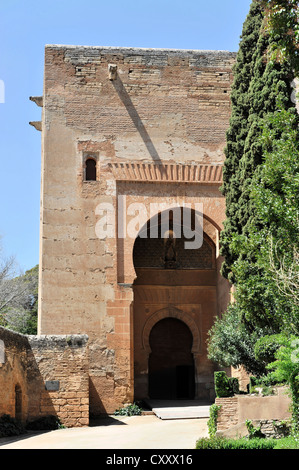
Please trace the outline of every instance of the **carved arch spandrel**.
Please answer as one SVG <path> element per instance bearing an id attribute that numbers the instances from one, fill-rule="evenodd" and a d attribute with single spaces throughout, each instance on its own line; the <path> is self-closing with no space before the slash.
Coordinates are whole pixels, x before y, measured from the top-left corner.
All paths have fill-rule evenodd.
<path id="1" fill-rule="evenodd" d="M 144 326 L 142 334 L 142 343 L 144 348 L 148 355 L 151 353 L 151 350 L 149 341 L 150 333 L 154 325 L 159 321 L 166 318 L 175 318 L 180 320 L 186 324 L 189 328 L 191 332 L 193 337 L 192 352 L 194 354 L 199 354 L 201 345 L 200 332 L 196 323 L 192 317 L 184 312 L 174 307 L 168 307 L 159 310 L 152 314 L 147 320 Z"/>

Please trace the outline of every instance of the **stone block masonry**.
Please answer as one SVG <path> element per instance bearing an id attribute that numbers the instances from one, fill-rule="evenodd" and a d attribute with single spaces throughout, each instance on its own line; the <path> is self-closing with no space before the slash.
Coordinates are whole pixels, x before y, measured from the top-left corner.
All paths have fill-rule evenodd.
<path id="1" fill-rule="evenodd" d="M 222 431 L 227 429 L 238 424 L 238 397 L 230 397 L 228 398 L 216 398 L 215 404 L 220 407 L 218 412 L 217 423 L 217 430 Z"/>
<path id="2" fill-rule="evenodd" d="M 4 356 L 0 365 L 0 415 L 5 414 L 18 418 L 25 423 L 44 416 L 51 415 L 57 416 L 62 424 L 68 427 L 85 426 L 89 425 L 89 412 L 88 337 L 84 335 L 61 335 L 25 336 L 0 327 L 0 339 L 4 347 Z"/>
<path id="3" fill-rule="evenodd" d="M 156 312 L 162 310 L 171 313 L 173 307 L 180 311 L 182 321 L 194 325 L 203 346 L 214 317 L 225 310 L 229 289 L 228 283 L 215 276 L 221 261 L 216 248 L 225 214 L 225 199 L 218 189 L 222 180 L 222 166 L 224 159 L 225 133 L 229 124 L 232 69 L 236 54 L 228 51 L 213 51 L 55 45 L 46 45 L 42 118 L 42 164 L 39 308 L 38 333 L 44 335 L 85 333 L 89 338 L 90 410 L 91 415 L 109 414 L 125 404 L 148 396 L 149 371 L 148 352 L 144 349 L 142 332 L 149 317 L 158 318 Z M 146 275 L 146 287 L 139 284 L 142 274 L 133 263 L 134 239 L 115 237 L 98 238 L 95 229 L 100 219 L 97 209 L 101 204 L 111 204 L 116 215 L 119 211 L 119 199 L 126 198 L 127 208 L 132 204 L 142 204 L 151 218 L 150 207 L 152 203 L 183 204 L 202 203 L 205 217 L 204 230 L 211 241 L 210 260 L 194 271 L 194 266 L 186 265 L 192 276 L 173 273 L 171 280 L 158 266 L 152 277 Z M 207 357 L 205 347 L 194 349 L 196 397 L 204 399 L 210 395 L 214 367 Z M 96 163 L 96 180 L 86 178 L 87 162 L 90 158 Z M 172 303 L 168 294 L 168 283 L 176 294 Z M 128 224 L 133 215 L 126 214 Z"/>
<path id="4" fill-rule="evenodd" d="M 28 404 L 28 397 L 26 392 L 27 386 L 27 374 L 26 370 L 27 362 L 27 354 L 29 346 L 27 337 L 14 333 L 1 327 L 0 328 L 1 351 L 0 370 L 0 415 L 4 414 L 8 414 L 13 417 L 23 417 L 27 416 Z M 19 413 L 16 406 L 17 396 L 19 400 L 19 404 L 22 411 L 21 416 L 15 416 Z M 17 392 L 21 390 L 21 394 Z"/>

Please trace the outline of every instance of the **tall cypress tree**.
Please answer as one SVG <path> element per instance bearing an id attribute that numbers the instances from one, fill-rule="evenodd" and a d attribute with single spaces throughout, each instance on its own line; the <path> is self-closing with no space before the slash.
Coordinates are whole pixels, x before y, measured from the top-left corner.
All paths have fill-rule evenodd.
<path id="1" fill-rule="evenodd" d="M 270 246 L 268 236 L 275 242 L 279 241 L 280 254 L 284 255 L 288 246 L 288 261 L 291 267 L 293 249 L 292 244 L 298 246 L 298 228 L 293 220 L 298 206 L 294 202 L 298 193 L 298 177 L 297 153 L 293 151 L 291 143 L 298 138 L 298 115 L 291 99 L 292 90 L 291 85 L 294 75 L 289 60 L 278 62 L 267 60 L 274 34 L 267 35 L 264 25 L 263 0 L 253 0 L 244 25 L 235 67 L 231 99 L 232 111 L 225 152 L 223 192 L 226 198 L 226 219 L 221 237 L 221 252 L 225 259 L 221 273 L 235 285 L 234 303 L 230 304 L 227 311 L 215 324 L 210 333 L 209 358 L 225 366 L 243 364 L 250 373 L 262 374 L 262 365 L 253 360 L 255 343 L 259 337 L 283 331 L 299 331 L 298 308 L 294 306 L 291 298 L 280 293 L 269 265 Z M 283 171 L 283 164 L 290 166 L 287 172 Z M 292 201 L 292 211 L 288 208 Z M 294 183 L 291 177 L 294 172 Z"/>
<path id="2" fill-rule="evenodd" d="M 233 273 L 233 265 L 240 255 L 239 245 L 236 241 L 240 235 L 246 235 L 250 229 L 251 223 L 254 216 L 254 210 L 250 196 L 251 181 L 256 168 L 263 162 L 262 148 L 259 138 L 261 134 L 261 126 L 264 116 L 276 110 L 278 102 L 287 109 L 294 106 L 291 100 L 291 82 L 294 75 L 289 64 L 285 62 L 283 64 L 267 62 L 266 57 L 271 40 L 264 29 L 264 15 L 260 0 L 253 0 L 249 13 L 244 23 L 239 49 L 234 70 L 234 82 L 232 87 L 231 102 L 232 107 L 230 125 L 227 134 L 222 191 L 226 198 L 226 219 L 221 237 L 221 253 L 225 259 L 222 268 L 222 274 L 233 282 L 237 281 Z"/>
<path id="3" fill-rule="evenodd" d="M 239 223 L 237 214 L 239 201 L 241 190 L 239 178 L 239 163 L 241 158 L 244 153 L 245 142 L 249 131 L 249 123 L 248 121 L 250 113 L 249 96 L 249 89 L 254 70 L 254 56 L 262 25 L 263 18 L 260 6 L 257 2 L 253 2 L 243 27 L 240 44 L 236 59 L 235 65 L 233 69 L 234 77 L 231 94 L 231 113 L 230 124 L 226 138 L 225 159 L 223 171 L 223 182 L 222 191 L 226 198 L 226 218 L 221 236 L 221 253 L 225 258 L 222 268 L 222 274 L 229 279 L 230 276 L 231 266 L 234 260 L 234 256 L 230 246 L 233 234 L 240 234 L 242 228 Z"/>

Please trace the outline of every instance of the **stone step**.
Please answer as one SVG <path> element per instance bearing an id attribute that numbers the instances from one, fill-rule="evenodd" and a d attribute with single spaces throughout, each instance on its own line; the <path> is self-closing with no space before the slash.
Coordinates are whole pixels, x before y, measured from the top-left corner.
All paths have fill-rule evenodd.
<path id="1" fill-rule="evenodd" d="M 201 418 L 209 418 L 209 413 L 210 407 L 212 403 L 195 400 L 145 400 L 150 409 L 154 412 L 156 416 L 163 420 L 170 419 L 188 419 L 192 418 L 196 419 Z"/>

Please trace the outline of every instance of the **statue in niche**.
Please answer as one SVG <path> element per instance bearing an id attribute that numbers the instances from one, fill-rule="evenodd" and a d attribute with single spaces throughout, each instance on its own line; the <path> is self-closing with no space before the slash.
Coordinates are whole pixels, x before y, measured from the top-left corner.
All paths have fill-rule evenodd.
<path id="1" fill-rule="evenodd" d="M 170 230 L 165 233 L 164 238 L 164 267 L 167 269 L 176 269 L 177 267 L 177 260 L 175 244 L 176 244 L 176 241 L 173 230 Z"/>

